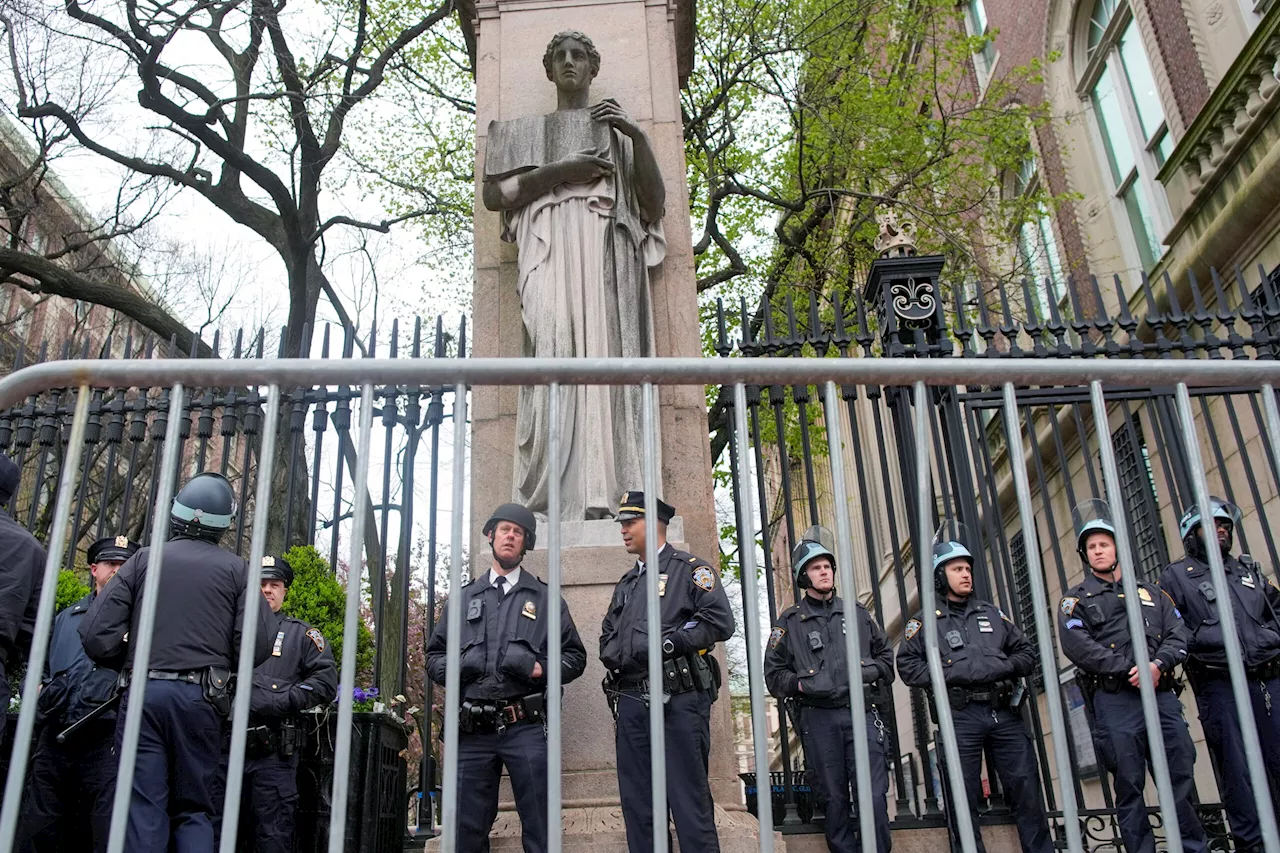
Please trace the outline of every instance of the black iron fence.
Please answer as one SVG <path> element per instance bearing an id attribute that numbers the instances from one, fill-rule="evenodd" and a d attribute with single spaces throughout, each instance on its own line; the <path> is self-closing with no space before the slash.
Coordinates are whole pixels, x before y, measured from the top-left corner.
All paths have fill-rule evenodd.
<path id="1" fill-rule="evenodd" d="M 944 283 L 940 258 L 878 260 L 861 292 L 827 293 L 793 292 L 769 305 L 718 307 L 716 349 L 722 357 L 779 358 L 790 357 L 976 359 L 1168 359 L 1169 386 L 1107 390 L 1108 415 L 1138 572 L 1150 581 L 1183 552 L 1175 520 L 1194 502 L 1174 397 L 1180 359 L 1273 359 L 1280 336 L 1280 305 L 1274 276 L 1262 271 L 1251 284 L 1240 271 L 1176 289 L 1167 281 L 1078 279 L 1022 285 Z M 834 528 L 835 513 L 847 508 L 855 531 L 864 603 L 894 637 L 918 608 L 920 587 L 911 542 L 929 541 L 933 531 L 917 531 L 911 389 L 870 385 L 841 387 L 842 418 L 854 439 L 845 477 L 853 493 L 847 507 L 832 494 L 824 406 L 814 386 L 748 386 L 746 400 L 757 529 L 738 531 L 738 548 L 761 548 L 770 618 L 797 599 L 788 556 L 802 530 L 815 523 Z M 934 522 L 957 518 L 983 540 L 975 569 L 975 594 L 995 602 L 1036 641 L 1026 551 L 1038 549 L 1053 605 L 1083 575 L 1072 532 L 1071 508 L 1084 500 L 1106 497 L 1087 386 L 1026 386 L 1015 391 L 1039 529 L 1021 530 L 1011 477 L 1001 387 L 955 386 L 931 388 L 929 419 L 934 459 Z M 1277 510 L 1280 476 L 1265 430 L 1259 389 L 1224 387 L 1191 390 L 1212 488 L 1247 511 L 1236 542 L 1274 568 L 1280 565 L 1275 536 L 1266 518 Z M 921 692 L 899 685 L 886 712 L 893 793 L 890 814 L 898 826 L 943 823 L 946 783 L 936 757 L 942 754 Z M 1068 662 L 1047 677 L 1062 682 L 1069 719 L 1069 769 L 1089 846 L 1121 847 L 1110 785 L 1094 754 L 1084 702 Z M 781 713 L 773 749 L 775 823 L 785 831 L 807 831 L 796 792 L 784 779 L 804 780 L 804 758 L 786 715 Z M 1045 674 L 1036 675 L 1024 709 L 1036 741 L 1046 806 L 1057 809 L 1051 776 L 1059 776 L 1046 751 Z M 1230 848 L 1213 772 L 1199 776 L 1202 817 L 1214 848 Z M 733 423 L 733 388 L 725 386 L 712 410 L 712 423 Z M 997 770 L 986 773 L 992 791 L 984 807 L 993 820 L 1005 814 Z M 1208 751 L 1199 746 L 1197 767 L 1209 767 Z M 725 428 L 724 443 L 734 448 L 733 430 Z"/>

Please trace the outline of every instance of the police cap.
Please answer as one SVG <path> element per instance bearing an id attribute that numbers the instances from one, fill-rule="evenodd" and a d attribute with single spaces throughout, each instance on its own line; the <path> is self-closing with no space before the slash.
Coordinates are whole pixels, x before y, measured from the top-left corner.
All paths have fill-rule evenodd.
<path id="1" fill-rule="evenodd" d="M 17 490 L 21 479 L 21 472 L 16 463 L 5 454 L 0 453 L 0 503 L 7 503 Z"/>
<path id="2" fill-rule="evenodd" d="M 632 490 L 625 493 L 620 500 L 619 512 L 616 520 L 620 522 L 645 516 L 645 496 L 642 491 Z M 655 499 L 657 516 L 660 522 L 669 523 L 676 513 L 674 507 L 659 498 Z"/>
<path id="3" fill-rule="evenodd" d="M 124 535 L 119 535 L 100 539 L 91 544 L 87 550 L 87 557 L 88 563 L 92 564 L 103 561 L 118 562 L 123 562 L 129 559 L 140 547 L 138 543 L 131 541 Z"/>
<path id="4" fill-rule="evenodd" d="M 287 588 L 291 585 L 294 579 L 294 571 L 288 562 L 282 557 L 277 557 L 270 555 L 265 555 L 262 560 L 261 580 L 265 581 L 270 580 L 281 580 Z"/>

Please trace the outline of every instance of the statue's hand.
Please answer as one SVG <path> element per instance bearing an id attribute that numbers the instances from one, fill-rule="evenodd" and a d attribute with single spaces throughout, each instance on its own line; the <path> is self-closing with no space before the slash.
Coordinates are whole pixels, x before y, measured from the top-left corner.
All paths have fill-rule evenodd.
<path id="1" fill-rule="evenodd" d="M 612 100 L 607 99 L 591 107 L 591 115 L 594 120 L 606 123 L 633 138 L 643 134 L 642 130 L 621 106 Z"/>
<path id="2" fill-rule="evenodd" d="M 586 149 L 568 156 L 559 161 L 558 166 L 563 182 L 570 183 L 588 183 L 613 172 L 613 164 L 607 159 L 597 155 L 595 151 L 590 149 Z"/>

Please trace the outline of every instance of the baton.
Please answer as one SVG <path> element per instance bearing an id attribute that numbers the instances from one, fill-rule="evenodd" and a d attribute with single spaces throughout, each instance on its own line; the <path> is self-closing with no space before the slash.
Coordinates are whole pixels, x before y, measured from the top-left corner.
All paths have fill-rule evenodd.
<path id="1" fill-rule="evenodd" d="M 58 734 L 55 739 L 58 744 L 63 744 L 80 729 L 101 717 L 114 708 L 120 703 L 123 693 L 118 691 L 108 700 L 93 709 Z"/>

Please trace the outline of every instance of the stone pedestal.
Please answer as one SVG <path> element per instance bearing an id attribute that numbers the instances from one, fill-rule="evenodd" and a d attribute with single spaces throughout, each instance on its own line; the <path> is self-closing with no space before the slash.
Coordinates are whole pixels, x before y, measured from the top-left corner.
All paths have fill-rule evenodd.
<path id="1" fill-rule="evenodd" d="M 603 59 L 591 88 L 592 101 L 613 98 L 646 130 L 666 184 L 666 260 L 650 271 L 656 351 L 659 356 L 699 356 L 701 348 L 678 86 L 681 53 L 688 64 L 692 7 L 690 0 L 476 0 L 464 4 L 474 45 L 477 81 L 477 176 L 482 176 L 488 122 L 550 112 L 556 108 L 556 89 L 543 73 L 542 54 L 553 35 L 564 30 L 582 30 L 593 40 Z M 592 826 L 618 804 L 612 724 L 600 687 L 603 671 L 597 658 L 600 623 L 615 583 L 632 563 L 607 521 L 565 528 L 563 560 L 565 595 L 590 657 L 586 674 L 566 689 L 565 700 L 564 793 L 567 825 Z M 714 560 L 718 547 L 704 387 L 659 388 L 663 496 L 683 518 L 679 536 L 688 550 Z M 483 208 L 476 185 L 473 357 L 522 356 L 524 334 L 517 288 L 516 247 L 500 240 L 500 216 Z M 479 531 L 489 509 L 511 499 L 517 387 L 473 389 L 472 396 L 471 555 L 476 570 L 487 564 L 489 550 Z M 749 823 L 753 838 L 755 822 L 740 811 L 727 686 L 712 712 L 711 786 L 716 802 L 727 809 L 730 833 Z M 545 553 L 533 553 L 525 566 L 545 578 Z M 619 838 L 606 833 L 610 846 L 581 849 L 625 849 Z M 643 483 L 628 483 L 620 489 L 642 488 Z M 677 46 L 677 26 L 683 37 Z"/>

